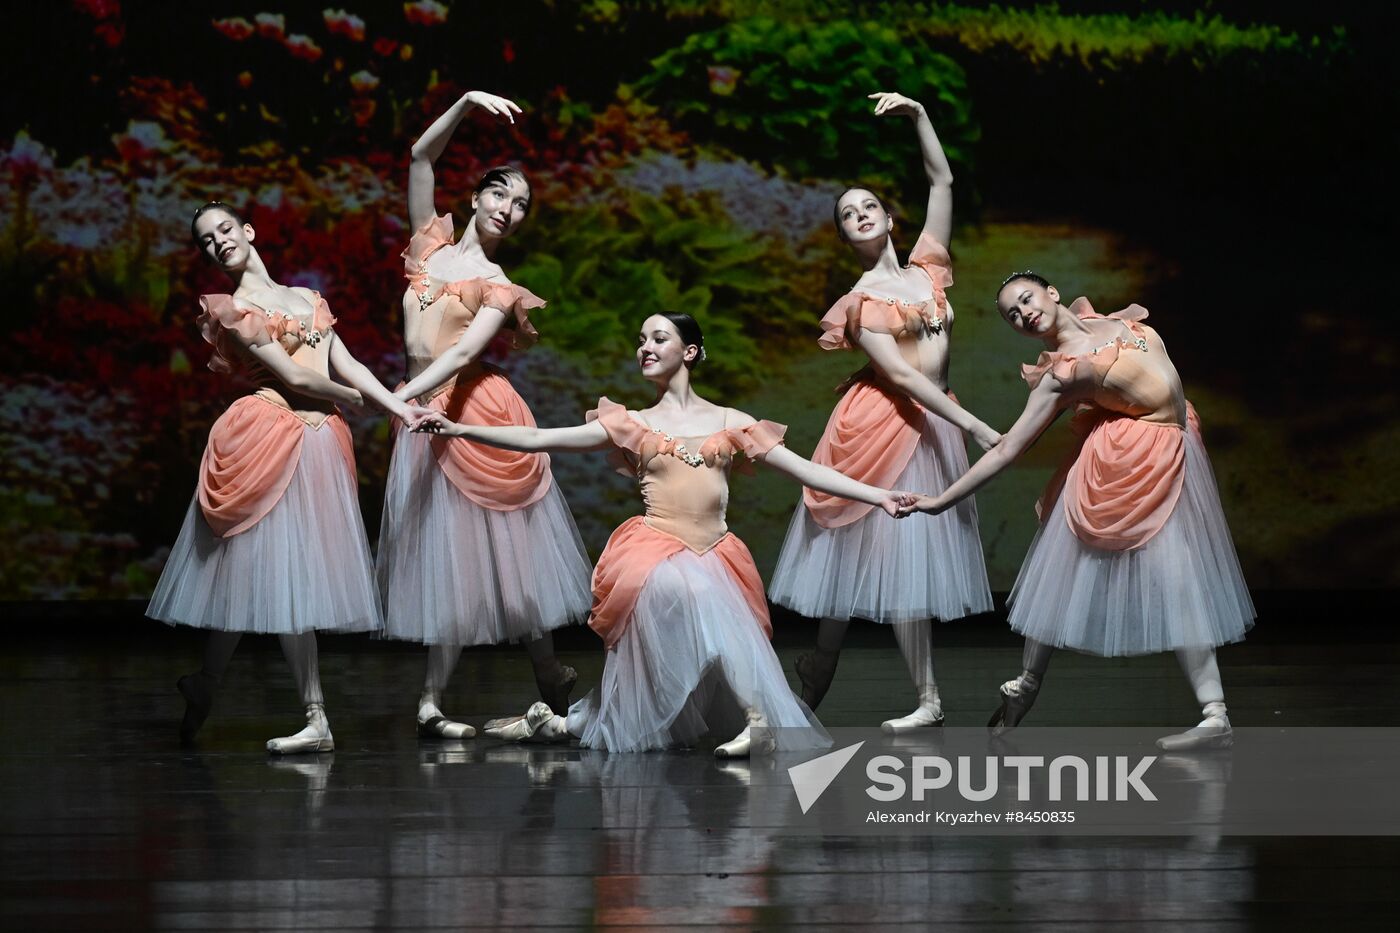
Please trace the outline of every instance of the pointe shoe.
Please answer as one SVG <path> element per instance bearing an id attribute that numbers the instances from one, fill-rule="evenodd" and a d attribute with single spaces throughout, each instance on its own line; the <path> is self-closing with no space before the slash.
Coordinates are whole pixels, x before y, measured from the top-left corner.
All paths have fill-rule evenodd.
<path id="1" fill-rule="evenodd" d="M 995 735 L 1000 735 L 1016 727 L 1033 705 L 1039 691 L 1039 682 L 1028 686 L 1024 675 L 1003 684 L 1000 689 L 1001 705 L 993 714 L 988 723 L 988 729 Z"/>
<path id="2" fill-rule="evenodd" d="M 912 732 L 922 728 L 939 727 L 944 726 L 945 718 L 940 706 L 936 706 L 932 709 L 922 705 L 908 715 L 882 722 L 880 729 L 886 734 L 897 735 Z"/>
<path id="3" fill-rule="evenodd" d="M 186 702 L 186 706 L 179 729 L 179 737 L 181 744 L 187 745 L 192 743 L 199 730 L 210 714 L 212 708 L 213 694 L 208 682 L 211 678 L 201 672 L 181 676 L 177 682 L 177 689 Z"/>
<path id="4" fill-rule="evenodd" d="M 755 711 L 751 710 L 746 713 L 748 724 L 733 740 L 716 746 L 714 753 L 716 758 L 725 759 L 748 759 L 754 752 L 763 753 L 771 753 L 776 745 L 771 735 L 764 734 L 755 740 L 752 729 L 767 729 L 767 723 L 763 716 Z"/>
<path id="5" fill-rule="evenodd" d="M 1192 751 L 1230 748 L 1233 744 L 1232 728 L 1227 715 L 1206 717 L 1200 724 L 1181 733 L 1160 738 L 1156 742 L 1157 748 L 1170 752 Z"/>
<path id="6" fill-rule="evenodd" d="M 829 664 L 824 664 L 820 652 L 815 651 L 800 654 L 793 665 L 802 687 L 801 698 L 810 710 L 815 711 L 830 688 L 839 659 L 839 653 L 833 657 Z"/>
<path id="7" fill-rule="evenodd" d="M 555 678 L 549 682 L 536 677 L 537 684 L 542 700 L 549 705 L 553 713 L 564 717 L 568 712 L 569 696 L 579 677 L 576 669 L 567 665 L 559 664 Z"/>
<path id="8" fill-rule="evenodd" d="M 334 742 L 322 704 L 314 703 L 307 706 L 306 710 L 307 726 L 295 735 L 272 739 L 267 742 L 267 749 L 270 753 L 283 755 L 334 751 Z"/>
<path id="9" fill-rule="evenodd" d="M 424 719 L 420 713 L 417 723 L 417 733 L 420 738 L 429 739 L 454 740 L 473 738 L 476 734 L 476 729 L 470 725 L 451 720 L 439 714 L 430 715 Z"/>
<path id="10" fill-rule="evenodd" d="M 505 720 L 493 720 L 486 725 L 485 733 L 489 736 L 509 741 L 524 741 L 534 736 L 537 730 L 556 715 L 547 703 L 541 701 L 533 704 L 523 716 Z"/>

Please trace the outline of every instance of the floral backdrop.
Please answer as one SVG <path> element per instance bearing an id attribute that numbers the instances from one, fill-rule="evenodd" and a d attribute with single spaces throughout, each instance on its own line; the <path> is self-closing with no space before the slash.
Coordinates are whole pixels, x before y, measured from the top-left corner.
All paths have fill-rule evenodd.
<path id="1" fill-rule="evenodd" d="M 32 9 L 0 133 L 0 259 L 5 361 L 0 409 L 0 599 L 136 599 L 149 593 L 187 505 L 208 425 L 241 388 L 205 370 L 208 353 L 193 325 L 196 295 L 228 288 L 189 246 L 188 217 L 213 198 L 243 207 L 274 277 L 326 293 L 350 348 L 388 382 L 402 374 L 399 326 L 408 146 L 463 91 L 477 87 L 514 98 L 526 111 L 514 126 L 468 117 L 437 168 L 439 210 L 459 208 L 485 166 L 518 164 L 534 182 L 533 215 L 500 257 L 512 278 L 548 299 L 539 347 L 502 360 L 544 425 L 576 422 L 601 393 L 638 404 L 647 394 L 631 368 L 631 334 L 649 311 L 682 308 L 703 321 L 709 355 L 700 390 L 792 427 L 790 445 L 808 454 L 835 399 L 830 389 L 860 361 L 816 350 L 817 320 L 859 273 L 830 228 L 832 198 L 856 180 L 888 195 L 906 250 L 921 219 L 922 182 L 916 143 L 906 121 L 871 118 L 866 93 L 896 89 L 926 102 L 957 172 L 955 390 L 986 421 L 1005 428 L 1025 397 L 1015 373 L 1036 352 L 997 321 L 989 299 L 1002 275 L 1031 265 L 1107 310 L 1135 300 L 1150 307 L 1198 405 L 1248 577 L 1260 588 L 1396 586 L 1400 495 L 1375 478 L 1396 475 L 1395 338 L 1369 320 L 1374 263 L 1395 242 L 1387 204 L 1396 131 L 1385 119 L 1361 128 L 1334 101 L 1348 95 L 1393 114 L 1396 69 L 1371 24 L 1256 2 L 1206 9 L 1145 1 L 1033 5 L 750 2 L 448 2 L 220 5 L 61 0 Z M 994 589 L 1007 589 L 1035 526 L 1029 506 L 1064 443 L 1051 437 L 978 499 Z M 634 491 L 595 457 L 557 457 L 554 467 L 592 551 L 635 506 Z M 731 521 L 769 572 L 798 491 L 777 477 L 738 479 Z M 389 452 L 385 420 L 369 411 L 352 414 L 365 515 L 373 535 Z"/>

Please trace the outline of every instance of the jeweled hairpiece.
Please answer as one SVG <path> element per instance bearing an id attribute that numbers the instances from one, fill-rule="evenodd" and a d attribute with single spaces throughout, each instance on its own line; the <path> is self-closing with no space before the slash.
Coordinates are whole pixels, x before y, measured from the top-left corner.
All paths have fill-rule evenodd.
<path id="1" fill-rule="evenodd" d="M 1043 278 L 1037 273 L 1030 269 L 1018 272 L 1014 272 L 1006 277 L 998 288 L 1003 288 L 1012 281 L 1024 277 L 1033 277 L 1037 279 Z"/>

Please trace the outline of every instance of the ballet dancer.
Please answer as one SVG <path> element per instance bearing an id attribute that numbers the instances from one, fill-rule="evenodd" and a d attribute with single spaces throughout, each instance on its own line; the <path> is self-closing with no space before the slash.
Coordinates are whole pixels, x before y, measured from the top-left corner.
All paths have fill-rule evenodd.
<path id="1" fill-rule="evenodd" d="M 1071 424 L 1081 443 L 1053 477 L 1036 507 L 1042 521 L 1009 598 L 1011 627 L 1025 636 L 1022 674 L 1001 686 L 1001 704 L 989 725 L 998 730 L 1016 726 L 1037 698 L 1053 649 L 1063 647 L 1098 656 L 1130 656 L 1174 650 L 1204 713 L 1198 726 L 1157 741 L 1165 751 L 1228 746 L 1233 740 L 1214 648 L 1243 638 L 1255 615 L 1228 529 L 1195 412 L 1184 396 L 1181 380 L 1158 334 L 1144 323 L 1148 312 L 1136 303 L 1104 317 L 1081 297 L 1065 308 L 1056 287 L 1031 271 L 1013 274 L 1001 285 L 996 300 L 999 311 L 1014 330 L 1045 344 L 1036 364 L 1021 367 L 1030 390 L 1025 409 L 1001 442 L 940 495 L 919 497 L 914 509 L 934 515 L 956 505 L 1016 459 L 1067 408 L 1076 412 Z"/>
<path id="2" fill-rule="evenodd" d="M 879 520 L 890 521 L 902 499 L 804 459 L 780 444 L 786 428 L 704 400 L 693 391 L 690 370 L 704 359 L 703 334 L 693 318 L 684 314 L 654 314 L 643 323 L 636 356 L 643 377 L 655 386 L 655 403 L 635 412 L 602 397 L 584 425 L 557 429 L 493 428 L 453 423 L 442 413 L 422 421 L 419 428 L 518 450 L 581 451 L 612 447 L 620 471 L 638 480 L 646 515 L 629 519 L 614 532 L 594 572 L 591 625 L 608 647 L 601 686 L 560 715 L 538 702 L 523 716 L 487 723 L 487 734 L 509 739 L 578 737 L 583 745 L 622 753 L 690 744 L 701 734 L 738 735 L 714 749 L 717 757 L 747 757 L 755 740 L 752 728 L 775 727 L 777 739 L 757 739 L 786 748 L 824 746 L 830 739 L 807 707 L 790 691 L 769 640 L 771 629 L 762 583 L 747 547 L 725 526 L 729 471 L 740 452 L 814 488 L 869 504 L 888 513 Z"/>
<path id="3" fill-rule="evenodd" d="M 376 569 L 386 608 L 386 635 L 428 645 L 427 671 L 417 710 L 417 728 L 422 737 L 456 739 L 475 735 L 473 727 L 442 715 L 442 695 L 465 646 L 523 640 L 529 653 L 540 695 L 555 709 L 564 711 L 577 674 L 555 657 L 551 630 L 583 619 L 589 610 L 589 563 L 576 526 L 551 473 L 547 456 L 502 451 L 465 441 L 412 433 L 399 421 L 387 481 Z M 493 258 L 501 242 L 517 230 L 531 208 L 531 189 L 523 173 L 513 168 L 497 167 L 485 172 L 470 199 L 471 216 L 460 239 L 455 240 L 451 215 L 436 215 L 434 167 L 463 116 L 476 107 L 512 123 L 520 108 L 502 97 L 472 90 L 434 121 L 412 147 L 408 184 L 408 213 L 414 233 L 403 255 L 408 285 L 401 301 L 408 380 L 394 394 L 403 401 L 418 400 L 452 419 L 482 425 L 534 427 L 534 416 L 502 370 L 481 360 L 482 354 L 504 330 L 522 350 L 539 339 L 528 313 L 546 302 L 509 280 Z"/>
<path id="4" fill-rule="evenodd" d="M 197 248 L 231 278 L 233 293 L 201 296 L 198 326 L 213 349 L 209 369 L 250 379 L 257 389 L 235 401 L 213 425 L 202 460 L 197 490 L 146 613 L 155 620 L 209 629 L 201 670 L 180 678 L 177 687 L 187 703 L 179 735 L 191 742 L 211 710 L 214 696 L 243 632 L 277 634 L 293 671 L 308 725 L 301 732 L 267 742 L 268 751 L 283 754 L 334 750 L 320 682 L 315 631 L 379 631 L 383 625 L 359 503 L 351 435 L 335 403 L 359 405 L 366 396 L 400 418 L 426 414 L 395 399 L 349 352 L 333 331 L 335 320 L 319 292 L 275 283 L 254 244 L 255 230 L 227 205 L 213 201 L 197 210 L 190 229 Z M 331 368 L 351 386 L 330 380 Z"/>
<path id="5" fill-rule="evenodd" d="M 849 188 L 835 203 L 836 230 L 865 270 L 854 286 L 823 318 L 820 346 L 829 350 L 861 350 L 869 362 L 846 383 L 812 459 L 879 487 L 941 489 L 968 468 L 962 431 L 987 450 L 997 443 L 1000 435 L 960 406 L 947 387 L 953 309 L 944 290 L 953 283 L 948 249 L 952 217 L 952 171 L 923 105 L 896 93 L 873 93 L 875 116 L 905 116 L 913 121 L 929 185 L 925 224 L 906 266 L 899 263 L 892 238 L 895 223 L 878 196 L 866 188 Z M 944 718 L 931 655 L 932 619 L 949 620 L 992 610 L 974 503 L 969 499 L 931 524 L 887 522 L 868 505 L 808 488 L 795 512 L 769 588 L 772 601 L 820 621 L 815 651 L 798 657 L 796 668 L 805 702 L 815 710 L 830 687 L 851 618 L 891 624 L 916 688 L 919 705 L 911 714 L 881 723 L 884 731 L 895 734 L 942 724 Z"/>

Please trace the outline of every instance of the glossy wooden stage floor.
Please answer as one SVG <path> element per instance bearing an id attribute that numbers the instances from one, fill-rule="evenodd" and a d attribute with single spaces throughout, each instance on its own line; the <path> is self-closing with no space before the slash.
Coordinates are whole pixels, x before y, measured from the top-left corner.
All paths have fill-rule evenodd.
<path id="1" fill-rule="evenodd" d="M 0 901 L 4 929 L 358 930 L 486 927 L 813 928 L 928 926 L 990 930 L 1348 928 L 1389 927 L 1397 913 L 1400 843 L 1385 838 L 858 838 L 775 836 L 749 827 L 747 764 L 718 764 L 708 750 L 611 757 L 570 747 L 508 746 L 490 739 L 420 743 L 411 723 L 424 660 L 422 649 L 350 638 L 323 639 L 323 678 L 338 748 L 334 754 L 275 760 L 262 751 L 265 739 L 296 730 L 300 718 L 287 669 L 273 639 L 246 639 L 197 748 L 181 750 L 174 737 L 181 704 L 171 685 L 197 658 L 198 635 L 129 622 L 110 634 L 67 635 L 13 642 L 0 651 L 4 674 Z M 1322 640 L 1259 635 L 1221 652 L 1232 717 L 1238 725 L 1397 724 L 1400 648 L 1383 633 L 1352 640 L 1333 630 Z M 1194 705 L 1172 657 L 1104 661 L 1057 654 L 1035 715 L 1039 724 L 1159 724 L 1168 732 L 1192 722 Z M 1018 643 L 989 620 L 937 631 L 937 663 L 951 725 L 984 723 L 997 685 L 1018 670 Z M 909 711 L 913 693 L 888 631 L 855 626 L 834 687 L 820 711 L 829 725 L 867 725 Z M 523 709 L 533 698 L 524 652 L 497 648 L 465 654 L 447 708 L 473 721 Z M 602 656 L 584 632 L 564 638 L 563 657 L 581 669 L 581 691 L 597 683 Z M 780 627 L 779 648 L 787 670 L 811 629 Z"/>

